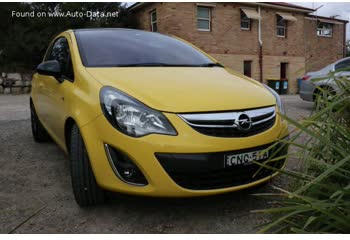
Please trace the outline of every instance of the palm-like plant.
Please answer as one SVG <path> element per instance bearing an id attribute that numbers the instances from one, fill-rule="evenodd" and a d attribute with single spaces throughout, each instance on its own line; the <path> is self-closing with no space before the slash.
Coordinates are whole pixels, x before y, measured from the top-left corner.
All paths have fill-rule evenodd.
<path id="1" fill-rule="evenodd" d="M 326 89 L 320 89 L 319 94 L 316 99 L 316 110 L 307 118 L 299 122 L 282 115 L 295 128 L 289 140 L 284 142 L 299 149 L 285 157 L 298 157 L 302 162 L 302 168 L 297 172 L 289 170 L 281 170 L 282 173 L 290 176 L 296 180 L 290 190 L 275 187 L 278 193 L 258 194 L 273 198 L 273 208 L 254 211 L 271 214 L 271 220 L 261 228 L 260 233 L 270 232 L 285 233 L 289 232 L 300 233 L 350 233 L 350 82 L 347 77 L 337 78 L 331 74 L 341 91 L 335 95 Z M 271 159 L 268 161 L 275 161 L 279 159 Z M 268 167 L 263 163 L 261 167 Z M 303 139 L 302 145 L 299 140 Z"/>

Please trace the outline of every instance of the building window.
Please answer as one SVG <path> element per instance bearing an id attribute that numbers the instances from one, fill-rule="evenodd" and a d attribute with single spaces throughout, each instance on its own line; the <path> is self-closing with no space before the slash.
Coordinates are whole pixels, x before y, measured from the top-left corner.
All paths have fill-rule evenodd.
<path id="1" fill-rule="evenodd" d="M 328 37 L 332 37 L 333 24 L 324 22 L 318 22 L 317 27 L 317 35 L 320 36 Z"/>
<path id="2" fill-rule="evenodd" d="M 248 77 L 252 77 L 252 61 L 244 61 L 244 67 L 243 65 L 244 69 L 244 75 Z"/>
<path id="3" fill-rule="evenodd" d="M 150 14 L 151 22 L 151 31 L 153 32 L 157 32 L 157 13 L 155 9 L 154 12 L 153 10 Z"/>
<path id="4" fill-rule="evenodd" d="M 276 25 L 277 27 L 276 32 L 277 30 L 277 36 L 280 37 L 286 37 L 287 25 L 287 21 L 282 18 L 281 16 L 277 15 L 277 21 Z"/>
<path id="5" fill-rule="evenodd" d="M 248 30 L 250 30 L 251 24 L 251 20 L 241 9 L 240 13 L 241 23 L 241 29 Z"/>
<path id="6" fill-rule="evenodd" d="M 211 29 L 211 8 L 207 7 L 204 7 L 200 6 L 198 7 L 197 8 L 197 29 L 201 31 L 210 31 Z"/>

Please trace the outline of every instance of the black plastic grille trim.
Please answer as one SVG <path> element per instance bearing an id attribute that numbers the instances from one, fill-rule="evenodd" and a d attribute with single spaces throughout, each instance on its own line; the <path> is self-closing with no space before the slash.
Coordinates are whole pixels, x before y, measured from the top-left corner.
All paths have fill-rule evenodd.
<path id="1" fill-rule="evenodd" d="M 272 175 L 274 171 L 259 166 L 258 164 L 252 163 L 248 165 L 241 165 L 228 168 L 223 167 L 224 158 L 225 154 L 232 154 L 244 152 L 248 152 L 267 148 L 270 145 L 266 145 L 258 147 L 230 152 L 218 153 L 188 154 L 181 154 L 159 153 L 155 154 L 157 158 L 171 179 L 178 185 L 184 188 L 194 190 L 202 190 L 219 189 L 237 186 L 247 184 L 264 178 Z M 270 155 L 275 157 L 287 154 L 288 146 L 284 145 L 281 149 L 278 144 L 275 148 L 270 151 Z M 271 162 L 266 165 L 279 169 L 283 166 L 285 159 L 282 160 Z M 279 149 L 278 153 L 275 151 Z"/>

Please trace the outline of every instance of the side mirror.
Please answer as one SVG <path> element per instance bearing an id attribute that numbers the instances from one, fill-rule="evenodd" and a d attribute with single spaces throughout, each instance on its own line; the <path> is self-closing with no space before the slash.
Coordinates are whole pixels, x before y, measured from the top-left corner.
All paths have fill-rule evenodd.
<path id="1" fill-rule="evenodd" d="M 56 60 L 52 60 L 48 61 L 45 61 L 38 65 L 36 69 L 39 74 L 42 75 L 52 76 L 56 78 L 56 79 L 60 77 L 61 75 L 61 68 L 59 62 Z"/>

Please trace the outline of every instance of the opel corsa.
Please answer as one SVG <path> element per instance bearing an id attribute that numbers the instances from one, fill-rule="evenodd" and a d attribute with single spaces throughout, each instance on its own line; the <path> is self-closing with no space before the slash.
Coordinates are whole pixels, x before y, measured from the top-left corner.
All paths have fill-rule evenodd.
<path id="1" fill-rule="evenodd" d="M 180 39 L 156 33 L 127 29 L 82 29 L 66 31 L 58 35 L 51 43 L 42 62 L 34 75 L 30 101 L 32 130 L 34 141 L 43 142 L 52 139 L 69 155 L 73 190 L 77 203 L 83 207 L 104 202 L 106 190 L 139 195 L 174 197 L 187 197 L 217 194 L 248 188 L 267 181 L 278 173 L 270 169 L 283 168 L 284 160 L 267 162 L 272 168 L 261 168 L 258 162 L 264 162 L 271 157 L 284 155 L 288 147 L 270 146 L 288 136 L 287 123 L 278 115 L 284 111 L 279 96 L 267 86 L 224 67 L 214 59 L 194 46 Z"/>

